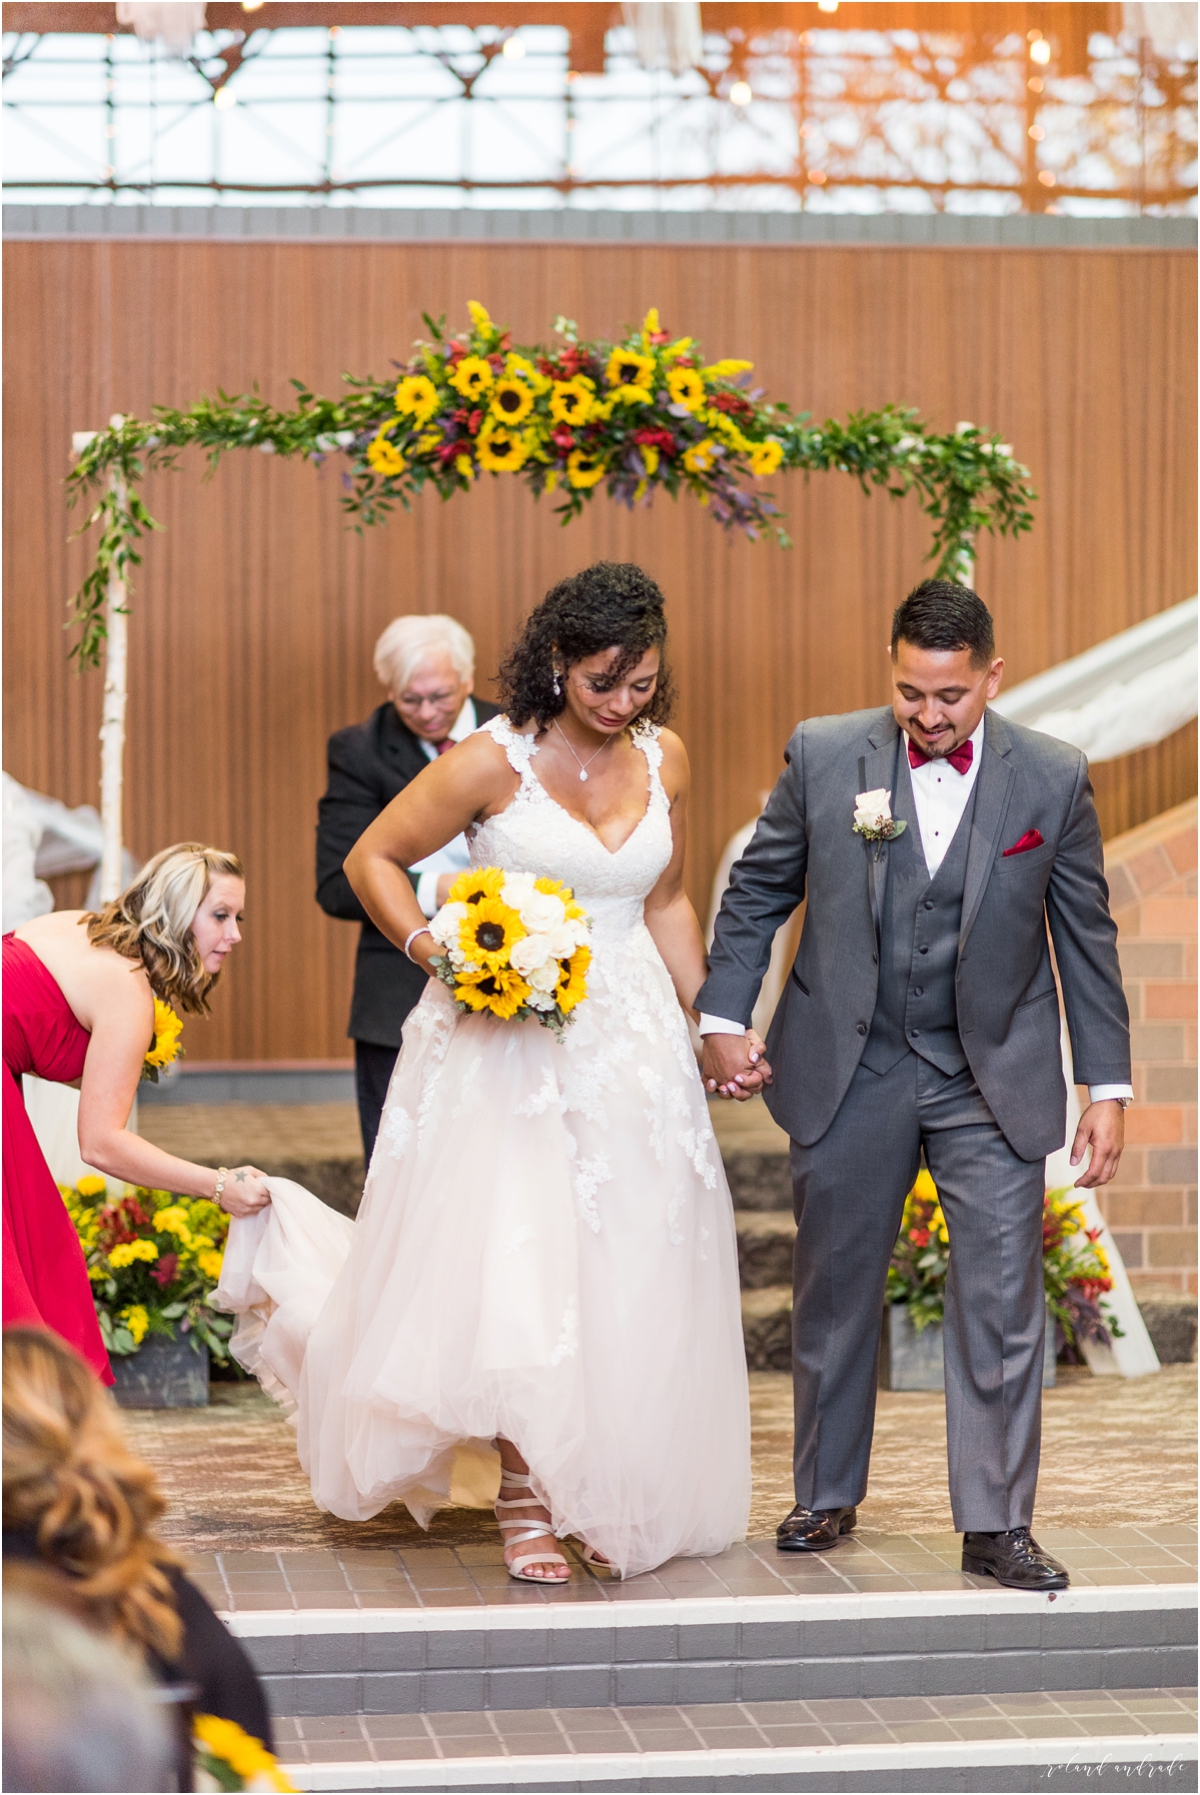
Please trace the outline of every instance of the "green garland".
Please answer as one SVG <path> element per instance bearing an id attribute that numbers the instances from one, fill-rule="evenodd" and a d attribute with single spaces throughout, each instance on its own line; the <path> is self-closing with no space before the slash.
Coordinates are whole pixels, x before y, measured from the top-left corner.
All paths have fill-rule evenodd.
<path id="1" fill-rule="evenodd" d="M 82 630 L 74 650 L 83 668 L 99 665 L 109 583 L 141 563 L 138 547 L 145 532 L 158 528 L 137 493 L 144 472 L 175 467 L 183 448 L 203 447 L 212 473 L 224 452 L 240 448 L 321 462 L 334 453 L 347 457 L 342 503 L 359 528 L 384 522 L 397 501 L 405 507 L 429 483 L 445 498 L 470 489 L 481 473 L 523 479 L 535 497 L 557 493 L 556 512 L 566 524 L 602 484 L 611 498 L 631 508 L 650 504 L 656 490 L 691 491 L 723 527 L 791 545 L 762 481 L 783 468 L 844 472 L 897 498 L 913 492 L 934 526 L 930 559 L 941 577 L 968 579 L 979 529 L 1016 536 L 1032 527 L 1030 475 L 994 433 L 963 424 L 951 434 L 930 431 L 914 409 L 895 405 L 820 425 L 749 388 L 751 363 L 724 360 L 707 366 L 691 337 L 670 341 L 654 310 L 617 344 L 580 342 L 573 322 L 557 319 L 558 347 L 521 349 L 472 301 L 470 330 L 451 337 L 426 314 L 431 337 L 389 381 L 345 377 L 348 391 L 337 401 L 320 397 L 295 380 L 297 408 L 277 411 L 257 394 L 201 400 L 185 410 L 156 405 L 152 421 L 118 418 L 83 447 L 67 482 L 69 504 L 96 494 L 84 528 L 101 525 L 96 557 L 73 604 L 70 621 Z"/>

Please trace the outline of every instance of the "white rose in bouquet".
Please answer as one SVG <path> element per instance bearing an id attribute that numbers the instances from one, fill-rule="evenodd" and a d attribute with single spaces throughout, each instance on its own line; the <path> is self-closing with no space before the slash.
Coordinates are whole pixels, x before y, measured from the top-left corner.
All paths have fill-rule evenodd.
<path id="1" fill-rule="evenodd" d="M 565 920 L 551 929 L 546 937 L 550 953 L 558 960 L 567 959 L 575 952 L 576 948 L 586 943 L 589 936 L 587 925 L 582 919 Z"/>
<path id="2" fill-rule="evenodd" d="M 510 962 L 514 970 L 527 980 L 548 961 L 556 958 L 553 953 L 549 935 L 530 933 L 514 943 L 510 953 Z"/>
<path id="3" fill-rule="evenodd" d="M 535 891 L 517 906 L 522 921 L 530 931 L 544 934 L 561 925 L 565 919 L 565 908 L 560 898 L 555 895 Z"/>
<path id="4" fill-rule="evenodd" d="M 528 975 L 528 982 L 533 992 L 551 995 L 555 990 L 560 974 L 560 970 L 557 960 L 548 955 L 546 960 Z"/>
<path id="5" fill-rule="evenodd" d="M 467 915 L 467 905 L 463 903 L 446 904 L 434 917 L 429 924 L 430 932 L 437 943 L 448 950 L 457 945 L 461 925 Z"/>

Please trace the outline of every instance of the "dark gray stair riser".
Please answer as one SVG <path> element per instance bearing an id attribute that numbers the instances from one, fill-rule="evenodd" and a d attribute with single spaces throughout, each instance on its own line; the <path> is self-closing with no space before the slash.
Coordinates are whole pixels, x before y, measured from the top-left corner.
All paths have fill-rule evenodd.
<path id="1" fill-rule="evenodd" d="M 750 1701 L 1192 1686 L 1196 1673 L 1195 1609 L 1166 1607 L 1113 1611 L 996 1613 L 861 1620 L 626 1627 L 292 1635 L 244 1640 L 280 1714 L 398 1713 Z"/>
<path id="2" fill-rule="evenodd" d="M 1129 1755 L 1124 1761 L 1106 1747 L 1103 1758 L 1089 1763 L 1085 1757 L 1068 1765 L 972 1766 L 874 1771 L 751 1774 L 746 1776 L 697 1775 L 684 1777 L 634 1773 L 627 1778 L 572 1782 L 555 1779 L 552 1792 L 545 1782 L 436 1783 L 441 1795 L 558 1795 L 631 1795 L 632 1791 L 677 1792 L 681 1795 L 707 1795 L 711 1791 L 778 1791 L 786 1795 L 900 1795 L 900 1791 L 934 1795 L 1045 1795 L 1086 1790 L 1098 1795 L 1119 1791 L 1196 1791 L 1196 1759 L 1159 1764 L 1136 1757 L 1136 1740 L 1121 1739 L 1118 1750 Z M 1096 1749 L 1091 1741 L 1080 1738 L 1080 1747 Z"/>
<path id="3" fill-rule="evenodd" d="M 791 1211 L 793 1203 L 789 1156 L 786 1152 L 757 1152 L 727 1149 L 722 1156 L 735 1209 L 759 1211 Z"/>

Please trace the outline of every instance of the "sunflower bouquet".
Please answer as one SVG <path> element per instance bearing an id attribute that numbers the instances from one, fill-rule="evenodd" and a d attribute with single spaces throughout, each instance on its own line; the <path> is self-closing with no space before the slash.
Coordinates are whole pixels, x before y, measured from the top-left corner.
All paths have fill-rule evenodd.
<path id="1" fill-rule="evenodd" d="M 118 1357 L 135 1353 L 150 1332 L 174 1339 L 177 1329 L 198 1347 L 203 1343 L 218 1363 L 226 1363 L 232 1320 L 215 1314 L 208 1299 L 219 1281 L 230 1217 L 212 1201 L 183 1199 L 165 1191 L 127 1186 L 119 1197 L 110 1198 L 105 1178 L 89 1173 L 72 1186 L 59 1186 L 84 1254 L 105 1350 Z"/>
<path id="2" fill-rule="evenodd" d="M 183 1024 L 181 1019 L 170 1006 L 157 997 L 154 1000 L 154 1021 L 152 1042 L 144 1058 L 140 1076 L 141 1081 L 158 1082 L 160 1072 L 181 1057 L 183 1052 L 180 1042 Z"/>
<path id="3" fill-rule="evenodd" d="M 233 1721 L 201 1712 L 193 1720 L 194 1780 L 196 1789 L 202 1791 L 260 1791 L 264 1793 L 295 1791 L 295 1786 L 281 1771 L 273 1754 L 258 1740 Z"/>
<path id="4" fill-rule="evenodd" d="M 455 880 L 447 900 L 429 927 L 442 952 L 432 963 L 433 974 L 452 991 L 456 1003 L 469 1013 L 486 1012 L 504 1020 L 534 1017 L 560 1037 L 587 993 L 587 972 L 591 959 L 588 918 L 570 889 L 557 880 L 490 867 L 467 870 Z"/>

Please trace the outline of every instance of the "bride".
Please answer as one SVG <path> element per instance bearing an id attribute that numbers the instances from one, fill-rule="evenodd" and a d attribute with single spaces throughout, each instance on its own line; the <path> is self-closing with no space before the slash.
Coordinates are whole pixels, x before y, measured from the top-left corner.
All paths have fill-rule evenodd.
<path id="1" fill-rule="evenodd" d="M 298 1446 L 317 1504 L 347 1519 L 366 1519 L 401 1497 L 421 1524 L 446 1500 L 501 1478 L 497 1509 L 510 1574 L 524 1581 L 562 1582 L 571 1572 L 555 1541 L 575 1535 L 586 1561 L 628 1576 L 677 1556 L 719 1553 L 745 1532 L 750 1491 L 748 1402 L 733 1212 L 684 1018 L 706 974 L 701 930 L 682 886 L 689 765 L 681 741 L 661 726 L 670 708 L 662 592 L 637 566 L 602 563 L 560 583 L 536 610 L 502 670 L 504 712 L 430 765 L 369 828 L 345 863 L 350 882 L 378 927 L 426 970 L 437 951 L 405 869 L 465 830 L 474 864 L 555 877 L 570 885 L 592 922 L 589 989 L 562 1041 L 537 1024 L 459 1013 L 447 988 L 432 978 L 405 1031 L 356 1225 L 278 1181 L 271 1211 L 233 1226 L 219 1300 L 241 1312 L 234 1351 L 274 1395 L 297 1409 Z"/>

